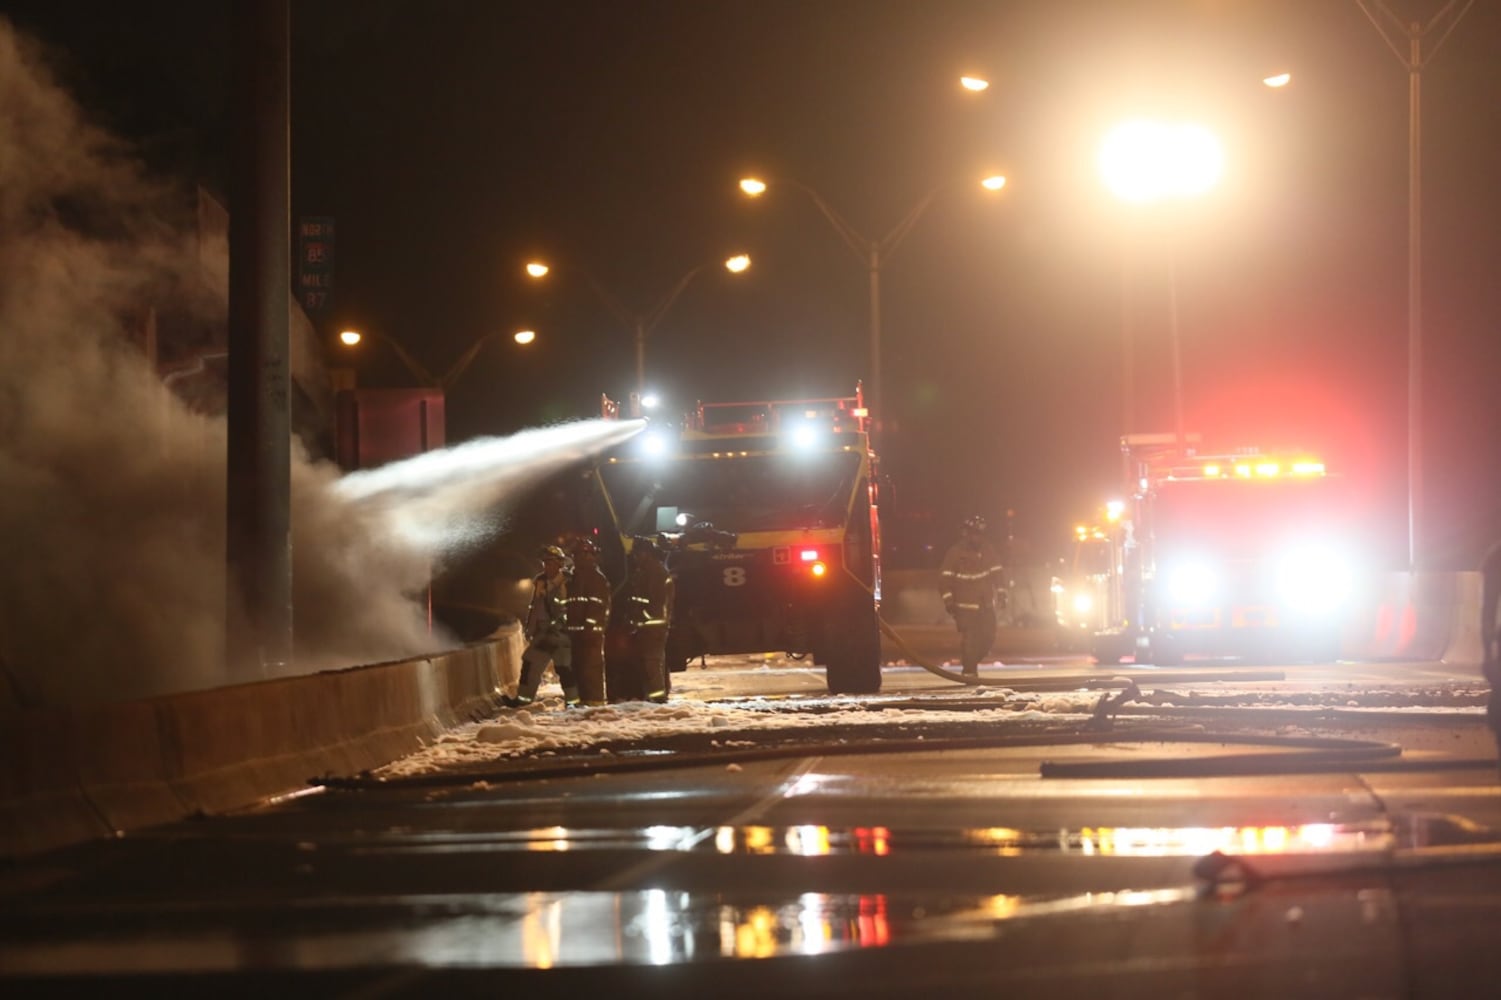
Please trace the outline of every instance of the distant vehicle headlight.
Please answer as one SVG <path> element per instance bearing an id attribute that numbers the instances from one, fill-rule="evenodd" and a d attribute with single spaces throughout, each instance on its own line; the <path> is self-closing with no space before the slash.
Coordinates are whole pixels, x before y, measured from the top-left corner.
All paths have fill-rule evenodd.
<path id="1" fill-rule="evenodd" d="M 1354 586 L 1354 569 L 1342 552 L 1331 546 L 1320 544 L 1297 545 L 1284 552 L 1277 564 L 1276 586 L 1279 597 L 1294 611 L 1316 616 L 1329 615 L 1343 608 L 1349 600 Z"/>

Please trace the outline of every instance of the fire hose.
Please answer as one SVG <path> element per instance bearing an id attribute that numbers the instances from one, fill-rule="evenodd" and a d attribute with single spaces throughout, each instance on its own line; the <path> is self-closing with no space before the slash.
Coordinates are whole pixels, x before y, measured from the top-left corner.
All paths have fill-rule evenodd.
<path id="1" fill-rule="evenodd" d="M 916 653 L 887 621 L 878 615 L 877 620 L 881 632 L 897 646 L 909 661 L 922 667 L 937 676 L 950 681 L 972 687 L 996 686 L 977 677 L 971 677 L 951 671 L 940 665 L 931 662 Z"/>

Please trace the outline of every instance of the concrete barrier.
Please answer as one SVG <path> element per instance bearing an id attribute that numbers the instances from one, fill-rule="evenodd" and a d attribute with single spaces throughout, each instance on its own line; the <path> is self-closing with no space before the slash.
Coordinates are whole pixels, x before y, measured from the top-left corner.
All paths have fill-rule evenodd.
<path id="1" fill-rule="evenodd" d="M 304 788 L 312 777 L 348 775 L 385 764 L 415 750 L 456 724 L 489 714 L 507 683 L 514 687 L 524 643 L 517 625 L 503 627 L 487 642 L 431 657 L 144 700 L 60 710 L 25 710 L 0 721 L 0 856 L 15 856 L 167 822 L 197 813 L 221 813 Z"/>
<path id="2" fill-rule="evenodd" d="M 1441 660 L 1447 664 L 1473 666 L 1477 672 L 1484 658 L 1481 621 L 1482 578 L 1478 570 L 1457 573 L 1457 583 L 1452 610 L 1449 642 Z"/>
<path id="3" fill-rule="evenodd" d="M 1367 661 L 1422 660 L 1479 664 L 1478 620 L 1480 615 L 1478 573 L 1472 572 L 1387 572 L 1372 579 L 1360 593 L 1341 650 L 1342 658 Z"/>

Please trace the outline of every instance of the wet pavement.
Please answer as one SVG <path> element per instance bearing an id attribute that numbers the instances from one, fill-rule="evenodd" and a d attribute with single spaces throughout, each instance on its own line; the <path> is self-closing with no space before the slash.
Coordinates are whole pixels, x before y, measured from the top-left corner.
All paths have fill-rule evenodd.
<path id="1" fill-rule="evenodd" d="M 839 744 L 839 732 L 759 736 L 754 755 L 643 747 L 633 765 L 598 767 L 597 750 L 548 760 L 510 760 L 481 776 L 459 771 L 436 780 L 337 782 L 239 816 L 192 820 L 43 856 L 0 870 L 0 985 L 23 993 L 127 987 L 237 995 L 566 995 L 601 987 L 617 995 L 897 995 L 937 987 L 959 996 L 1004 990 L 1010 995 L 1438 995 L 1495 964 L 1483 931 L 1501 912 L 1501 790 L 1477 718 L 1326 720 L 1327 729 L 1294 741 L 1250 718 L 1217 734 L 1175 719 L 1132 718 L 1101 734 L 1058 725 L 977 736 L 958 712 L 954 725 L 871 753 Z M 1194 775 L 1143 774 L 1142 762 L 1192 762 Z M 1427 740 L 1400 741 L 1426 724 Z"/>

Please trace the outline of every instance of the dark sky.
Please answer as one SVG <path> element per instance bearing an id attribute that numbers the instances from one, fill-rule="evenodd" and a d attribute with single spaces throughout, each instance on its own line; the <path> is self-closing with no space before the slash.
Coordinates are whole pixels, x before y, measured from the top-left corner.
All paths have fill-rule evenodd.
<path id="1" fill-rule="evenodd" d="M 293 0 L 293 215 L 332 215 L 339 228 L 334 308 L 314 319 L 329 339 L 346 323 L 382 332 L 440 373 L 480 336 L 530 325 L 540 338 L 525 350 L 498 336 L 449 394 L 451 440 L 589 414 L 601 391 L 620 398 L 633 384 L 631 335 L 591 292 L 585 272 L 634 312 L 645 313 L 693 267 L 744 249 L 756 263 L 738 279 L 709 268 L 678 299 L 648 341 L 648 377 L 676 408 L 711 399 L 847 394 L 867 370 L 867 274 L 809 198 L 786 185 L 751 204 L 734 187 L 746 171 L 801 181 L 868 238 L 884 237 L 930 190 L 948 185 L 881 269 L 888 462 L 903 515 L 932 509 L 943 540 L 959 513 L 1017 511 L 1017 526 L 1044 548 L 1117 488 L 1124 318 L 1134 330 L 1135 431 L 1172 429 L 1167 263 L 1176 271 L 1188 427 L 1223 445 L 1309 446 L 1360 481 L 1386 513 L 1384 547 L 1405 553 L 1407 322 L 1407 72 L 1353 0 L 995 0 L 619 0 L 588 2 Z M 1501 12 L 1476 4 L 1423 74 L 1425 549 L 1437 565 L 1474 565 L 1482 543 L 1501 534 L 1498 259 L 1500 255 Z M 222 186 L 228 29 L 223 5 L 200 2 L 47 3 L 0 2 L 0 9 L 55 49 L 59 75 L 98 119 L 138 140 L 153 164 Z M 1192 117 L 1221 133 L 1228 169 L 1218 189 L 1169 217 L 1132 218 L 1112 203 L 1095 175 L 1094 149 L 1107 126 L 1128 115 Z M 387 352 L 359 361 L 363 385 L 399 385 L 410 379 Z M 527 285 L 520 264 L 543 253 L 559 267 L 549 286 Z M 1426 22 L 1441 0 L 1387 0 L 1403 16 Z M 998 169 L 1010 179 L 1000 196 L 984 196 L 968 182 Z M 956 87 L 962 71 L 988 75 L 994 86 L 977 98 Z M 1269 92 L 1259 79 L 1282 66 L 1295 73 L 1291 88 Z"/>

